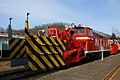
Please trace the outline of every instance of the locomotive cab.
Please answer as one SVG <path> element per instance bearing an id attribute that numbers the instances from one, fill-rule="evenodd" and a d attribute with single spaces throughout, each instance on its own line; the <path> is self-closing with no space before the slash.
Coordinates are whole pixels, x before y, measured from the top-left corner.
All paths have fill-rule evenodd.
<path id="1" fill-rule="evenodd" d="M 80 40 L 85 39 L 92 39 L 93 35 L 93 30 L 91 28 L 85 27 L 76 27 L 74 28 L 75 32 L 74 37 L 75 35 L 76 39 Z"/>
<path id="2" fill-rule="evenodd" d="M 80 45 L 80 46 L 85 52 L 93 50 L 94 42 L 93 34 L 93 30 L 91 28 L 87 27 L 76 27 L 74 28 L 75 32 L 74 37 L 77 43 L 78 41 Z"/>

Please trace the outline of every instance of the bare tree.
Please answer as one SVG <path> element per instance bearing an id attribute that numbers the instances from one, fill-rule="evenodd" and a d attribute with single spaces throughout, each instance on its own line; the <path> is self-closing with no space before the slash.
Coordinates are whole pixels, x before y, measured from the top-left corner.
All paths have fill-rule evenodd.
<path id="1" fill-rule="evenodd" d="M 4 28 L 0 27 L 0 32 L 4 32 L 5 31 Z"/>

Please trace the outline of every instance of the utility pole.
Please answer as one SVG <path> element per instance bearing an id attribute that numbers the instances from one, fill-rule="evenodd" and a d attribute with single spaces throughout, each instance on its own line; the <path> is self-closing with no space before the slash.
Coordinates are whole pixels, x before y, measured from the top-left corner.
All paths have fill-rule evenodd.
<path id="1" fill-rule="evenodd" d="M 12 37 L 12 33 L 11 22 L 12 18 L 9 18 L 9 22 L 8 29 L 8 39 L 10 40 Z"/>
<path id="2" fill-rule="evenodd" d="M 1 50 L 0 57 L 2 57 L 2 40 L 1 38 L 0 45 Z"/>

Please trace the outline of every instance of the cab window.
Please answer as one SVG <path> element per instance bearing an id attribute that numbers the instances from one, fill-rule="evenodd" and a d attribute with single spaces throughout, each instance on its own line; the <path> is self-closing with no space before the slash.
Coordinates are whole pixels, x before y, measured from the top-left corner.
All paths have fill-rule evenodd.
<path id="1" fill-rule="evenodd" d="M 93 36 L 93 30 L 91 28 L 88 32 L 88 34 L 89 36 Z"/>
<path id="2" fill-rule="evenodd" d="M 75 30 L 75 33 L 78 34 L 84 34 L 85 33 L 85 29 L 83 28 L 79 28 Z"/>

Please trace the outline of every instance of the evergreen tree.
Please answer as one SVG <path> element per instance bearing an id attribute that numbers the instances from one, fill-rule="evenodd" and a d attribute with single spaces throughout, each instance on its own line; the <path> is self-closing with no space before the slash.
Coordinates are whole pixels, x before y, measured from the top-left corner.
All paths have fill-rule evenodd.
<path id="1" fill-rule="evenodd" d="M 113 39 L 117 39 L 117 38 L 115 33 L 112 33 L 112 35 L 110 39 L 115 40 Z"/>

